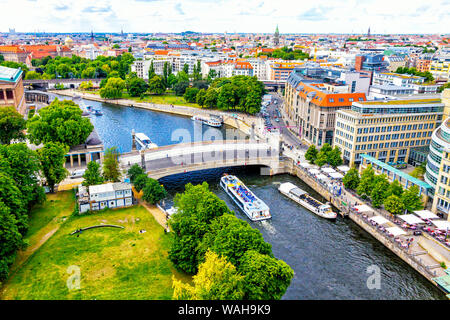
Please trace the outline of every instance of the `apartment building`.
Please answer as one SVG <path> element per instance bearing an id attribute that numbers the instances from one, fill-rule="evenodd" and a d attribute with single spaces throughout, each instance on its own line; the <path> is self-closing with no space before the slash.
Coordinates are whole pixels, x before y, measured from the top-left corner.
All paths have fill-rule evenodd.
<path id="1" fill-rule="evenodd" d="M 292 71 L 296 68 L 304 64 L 304 62 L 287 62 L 271 61 L 269 64 L 267 71 L 267 76 L 268 80 L 275 80 L 286 81 Z"/>
<path id="2" fill-rule="evenodd" d="M 431 60 L 429 59 L 418 59 L 416 62 L 416 69 L 420 72 L 425 72 L 430 71 L 431 65 Z"/>
<path id="3" fill-rule="evenodd" d="M 336 124 L 333 144 L 341 150 L 344 161 L 352 165 L 361 161 L 361 155 L 366 154 L 376 159 L 386 162 L 408 161 L 411 148 L 430 145 L 433 131 L 442 120 L 444 106 L 440 99 L 374 101 L 354 102 L 349 110 L 339 110 L 336 114 Z"/>
<path id="4" fill-rule="evenodd" d="M 131 66 L 131 71 L 136 73 L 138 77 L 148 81 L 149 77 L 149 70 L 152 63 L 153 61 L 153 67 L 157 75 L 163 75 L 164 65 L 165 63 L 172 64 L 172 61 L 169 59 L 150 59 L 146 60 L 135 60 Z"/>
<path id="5" fill-rule="evenodd" d="M 441 155 L 441 161 L 436 182 L 435 186 L 434 184 L 435 189 L 432 206 L 431 210 L 435 213 L 442 213 L 446 215 L 448 220 L 450 221 L 450 217 L 449 213 L 450 209 L 450 148 L 443 148 Z M 450 124 L 448 123 L 450 119 L 447 119 L 441 127 L 440 130 L 445 131 L 448 135 L 450 132 Z"/>
<path id="6" fill-rule="evenodd" d="M 7 106 L 14 106 L 18 112 L 24 115 L 26 111 L 26 104 L 23 85 L 22 78 L 23 71 L 20 69 L 8 68 L 0 65 L 0 107 Z"/>
<path id="7" fill-rule="evenodd" d="M 314 144 L 320 148 L 325 142 L 332 145 L 335 125 L 335 117 L 338 110 L 350 108 L 354 101 L 365 101 L 367 96 L 363 93 L 352 93 L 332 92 L 328 90 L 330 84 L 319 83 L 313 80 L 306 80 L 300 75 L 293 72 L 287 81 L 285 91 L 285 112 L 290 120 L 289 125 L 296 126 L 300 137 L 308 143 Z"/>
<path id="8" fill-rule="evenodd" d="M 431 61 L 430 70 L 431 73 L 433 74 L 434 78 L 444 79 L 449 80 L 450 78 L 450 57 L 441 57 L 439 58 Z"/>

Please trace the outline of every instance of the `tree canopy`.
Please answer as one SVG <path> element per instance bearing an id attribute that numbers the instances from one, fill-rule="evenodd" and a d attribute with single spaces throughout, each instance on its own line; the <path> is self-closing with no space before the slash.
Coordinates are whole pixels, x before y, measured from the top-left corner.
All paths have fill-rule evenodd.
<path id="1" fill-rule="evenodd" d="M 55 99 L 50 105 L 39 110 L 39 113 L 34 115 L 27 123 L 28 133 L 28 138 L 32 143 L 37 144 L 51 142 L 60 142 L 70 147 L 79 144 L 84 143 L 89 135 L 93 131 L 93 126 L 88 118 L 82 117 L 82 110 L 73 101 L 67 100 L 61 100 Z"/>
<path id="2" fill-rule="evenodd" d="M 23 132 L 26 127 L 26 122 L 20 114 L 16 110 L 13 106 L 0 107 L 0 144 L 9 144 L 13 140 L 23 140 L 25 136 Z"/>

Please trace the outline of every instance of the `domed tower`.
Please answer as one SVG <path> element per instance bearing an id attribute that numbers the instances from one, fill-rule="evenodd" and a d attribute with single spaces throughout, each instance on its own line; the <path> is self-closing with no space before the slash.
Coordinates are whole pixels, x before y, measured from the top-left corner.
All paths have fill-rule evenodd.
<path id="1" fill-rule="evenodd" d="M 73 41 L 68 35 L 65 39 L 65 44 L 67 47 L 72 48 L 73 46 Z"/>

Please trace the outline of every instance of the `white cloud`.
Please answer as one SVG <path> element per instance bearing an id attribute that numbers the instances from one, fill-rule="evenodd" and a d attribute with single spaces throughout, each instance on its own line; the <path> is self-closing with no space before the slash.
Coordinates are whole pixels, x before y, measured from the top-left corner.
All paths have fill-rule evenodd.
<path id="1" fill-rule="evenodd" d="M 101 0 L 97 1 L 87 0 L 70 1 L 64 0 L 0 0 L 0 31 L 7 31 L 9 27 L 21 32 L 32 32 L 37 30 L 49 32 L 88 32 L 92 29 L 97 32 L 120 32 L 121 28 L 126 32 L 179 32 L 189 30 L 204 32 L 249 32 L 272 33 L 278 23 L 281 33 L 336 33 L 365 32 L 370 25 L 372 33 L 440 33 L 449 32 L 446 26 L 450 20 L 450 0 L 434 0 L 425 2 L 421 0 L 318 0 L 314 2 L 283 0 L 272 1 L 264 0 L 220 0 L 216 1 L 204 0 Z"/>

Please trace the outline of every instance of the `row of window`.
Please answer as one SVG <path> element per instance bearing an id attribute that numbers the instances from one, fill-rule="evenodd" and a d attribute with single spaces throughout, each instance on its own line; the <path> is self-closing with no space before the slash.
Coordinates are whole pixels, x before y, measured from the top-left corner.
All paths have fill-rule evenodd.
<path id="1" fill-rule="evenodd" d="M 366 144 L 357 145 L 355 146 L 355 150 L 366 150 L 375 149 L 390 148 L 405 147 L 420 146 L 418 145 L 424 146 L 428 144 L 430 140 L 417 140 L 413 141 L 399 141 L 382 143 Z"/>
<path id="2" fill-rule="evenodd" d="M 373 133 L 397 131 L 407 131 L 414 130 L 412 131 L 421 130 L 433 129 L 434 125 L 434 123 L 426 123 L 424 124 L 420 123 L 422 124 L 417 124 L 411 125 L 413 124 L 406 125 L 386 126 L 376 127 L 372 127 L 358 128 L 357 134 L 367 133 Z"/>
<path id="3" fill-rule="evenodd" d="M 410 133 L 392 134 L 381 135 L 359 136 L 356 138 L 356 142 L 377 141 L 391 140 L 417 138 L 431 137 L 432 133 L 432 131 L 427 131 L 429 132 L 414 132 Z"/>

